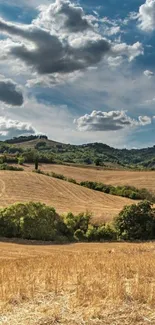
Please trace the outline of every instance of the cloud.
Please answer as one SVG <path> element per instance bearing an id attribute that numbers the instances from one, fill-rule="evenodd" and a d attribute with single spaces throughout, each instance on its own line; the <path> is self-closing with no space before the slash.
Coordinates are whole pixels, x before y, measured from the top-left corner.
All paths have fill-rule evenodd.
<path id="1" fill-rule="evenodd" d="M 48 4 L 53 2 L 55 0 L 32 0 L 34 1 L 30 0 L 14 0 L 13 3 L 14 6 L 20 7 L 24 7 L 24 9 L 27 8 L 32 8 L 30 7 L 37 9 L 35 8 L 39 6 L 39 5 L 43 4 L 43 3 L 47 5 Z M 12 6 L 12 0 L 5 0 L 5 4 Z M 0 4 L 4 4 L 4 0 L 0 0 Z"/>
<path id="2" fill-rule="evenodd" d="M 132 45 L 128 45 L 125 43 L 123 43 L 117 44 L 112 47 L 112 51 L 114 55 L 118 56 L 123 55 L 127 56 L 129 60 L 129 62 L 136 58 L 137 56 L 142 55 L 144 54 L 144 50 L 143 46 L 140 42 L 136 42 L 136 43 Z"/>
<path id="3" fill-rule="evenodd" d="M 24 100 L 23 95 L 21 91 L 16 84 L 11 79 L 7 79 L 3 76 L 0 75 L 0 101 L 4 102 L 6 104 L 14 106 L 20 106 L 23 104 Z"/>
<path id="4" fill-rule="evenodd" d="M 72 3 L 68 0 L 56 0 L 54 3 L 49 6 L 45 7 L 46 6 L 40 6 L 40 13 L 39 17 L 35 20 L 34 21 L 35 24 L 40 26 L 41 25 L 49 29 L 52 25 L 56 30 L 62 29 L 70 33 L 84 32 L 88 29 L 92 29 L 92 27 L 93 27 L 88 19 L 85 15 L 83 8 Z"/>
<path id="5" fill-rule="evenodd" d="M 153 75 L 154 77 L 154 72 L 153 72 L 149 70 L 146 70 L 143 72 L 146 77 L 151 78 Z"/>
<path id="6" fill-rule="evenodd" d="M 119 33 L 121 33 L 121 29 L 120 26 L 115 26 L 111 27 L 106 27 L 104 33 L 105 35 L 110 36 L 115 35 Z"/>
<path id="7" fill-rule="evenodd" d="M 152 119 L 150 117 L 146 116 L 139 116 L 139 118 L 138 118 L 141 125 L 146 126 L 144 125 L 148 125 L 152 123 Z"/>
<path id="8" fill-rule="evenodd" d="M 138 42 L 132 45 L 128 45 L 125 43 L 116 44 L 105 38 L 102 35 L 95 27 L 89 17 L 85 15 L 83 8 L 70 2 L 69 0 L 57 0 L 49 6 L 39 6 L 40 14 L 34 19 L 30 25 L 19 24 L 7 22 L 2 19 L 0 21 L 0 32 L 8 37 L 0 42 L 1 50 L 0 59 L 4 61 L 14 60 L 17 65 L 19 61 L 24 63 L 26 67 L 29 67 L 32 72 L 32 78 L 36 80 L 30 84 L 36 84 L 41 75 L 49 78 L 49 84 L 59 83 L 59 80 L 68 79 L 75 73 L 88 69 L 97 65 L 104 60 L 109 64 L 108 57 L 123 57 L 131 61 L 139 55 L 143 54 L 143 49 L 142 44 Z M 114 26 L 110 33 L 114 34 L 119 32 L 119 26 Z M 123 62 L 119 59 L 116 64 Z M 67 79 L 63 78 L 64 74 Z"/>
<path id="9" fill-rule="evenodd" d="M 139 126 L 143 126 L 149 124 L 153 121 L 149 117 L 145 116 L 139 116 L 138 120 L 133 119 L 126 114 L 126 111 L 112 111 L 108 112 L 98 111 L 94 111 L 90 114 L 87 114 L 79 118 L 74 120 L 74 122 L 77 126 L 78 131 L 115 131 L 120 130 L 127 127 Z"/>
<path id="10" fill-rule="evenodd" d="M 21 135 L 35 134 L 36 132 L 36 130 L 30 125 L 32 124 L 21 122 L 17 120 L 8 119 L 5 117 L 0 116 L 0 139 L 2 140 L 10 138 L 17 137 Z"/>
<path id="11" fill-rule="evenodd" d="M 139 23 L 139 26 L 141 30 L 148 32 L 155 30 L 155 0 L 146 0 L 146 2 L 142 5 L 140 6 L 138 15 L 137 15 Z"/>
<path id="12" fill-rule="evenodd" d="M 32 26 L 28 28 L 21 26 L 16 26 L 13 24 L 8 23 L 1 20 L 0 23 L 0 30 L 10 35 L 17 36 L 33 43 L 33 46 L 28 46 L 22 42 L 20 43 L 11 44 L 8 50 L 8 55 L 11 55 L 25 62 L 25 64 L 31 67 L 40 74 L 67 73 L 73 72 L 78 70 L 82 70 L 94 64 L 97 64 L 110 49 L 110 45 L 108 42 L 97 35 L 91 38 L 89 37 L 76 37 L 72 40 L 71 44 L 64 42 L 56 35 L 52 35 L 45 30 Z"/>

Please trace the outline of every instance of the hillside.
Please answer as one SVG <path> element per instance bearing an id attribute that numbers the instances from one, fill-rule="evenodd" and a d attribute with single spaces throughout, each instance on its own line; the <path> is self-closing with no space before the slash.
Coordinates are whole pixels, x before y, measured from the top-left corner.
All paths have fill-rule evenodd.
<path id="1" fill-rule="evenodd" d="M 117 170 L 102 170 L 95 168 L 83 168 L 73 166 L 69 166 L 50 164 L 40 164 L 40 169 L 46 172 L 54 172 L 59 174 L 63 174 L 65 176 L 74 178 L 77 182 L 88 181 L 101 182 L 105 184 L 117 186 L 118 185 L 123 186 L 125 185 L 134 186 L 137 188 L 145 188 L 154 193 L 155 194 L 155 171 L 139 171 Z M 32 165 L 28 165 L 30 166 L 25 167 L 25 170 L 30 171 L 33 169 Z"/>
<path id="2" fill-rule="evenodd" d="M 20 172 L 0 171 L 0 206 L 6 206 L 10 204 L 18 202 L 39 201 L 53 206 L 60 213 L 72 212 L 75 213 L 85 212 L 87 210 L 93 213 L 95 220 L 103 221 L 111 218 L 118 214 L 121 209 L 126 205 L 134 203 L 133 201 L 128 199 L 123 198 L 105 194 L 100 192 L 96 192 L 79 186 L 77 185 L 60 180 L 42 175 L 28 172 Z"/>
<path id="3" fill-rule="evenodd" d="M 81 145 L 64 144 L 62 143 L 50 140 L 45 136 L 40 137 L 34 136 L 30 136 L 28 137 L 21 137 L 8 140 L 0 143 L 0 155 L 5 154 L 5 159 L 13 159 L 12 155 L 14 155 L 14 160 L 18 161 L 17 160 L 18 155 L 22 155 L 24 157 L 25 161 L 30 163 L 34 161 L 34 157 L 37 155 L 40 162 L 49 163 L 75 164 L 79 165 L 94 166 L 100 166 L 105 169 L 107 168 L 112 169 L 142 169 L 155 170 L 155 146 L 150 148 L 138 149 L 132 149 L 130 150 L 113 148 L 105 144 L 99 143 L 93 143 Z M 12 157 L 8 157 L 8 154 Z"/>

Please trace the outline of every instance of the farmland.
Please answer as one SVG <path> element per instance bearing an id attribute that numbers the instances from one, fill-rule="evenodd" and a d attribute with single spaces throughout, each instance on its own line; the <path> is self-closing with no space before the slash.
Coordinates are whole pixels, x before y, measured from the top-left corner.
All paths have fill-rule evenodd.
<path id="1" fill-rule="evenodd" d="M 50 178 L 46 176 L 30 172 L 22 172 L 0 171 L 0 206 L 3 207 L 18 202 L 27 202 L 32 201 L 36 202 L 39 201 L 53 206 L 60 213 L 65 213 L 69 212 L 78 213 L 87 211 L 91 212 L 96 220 L 103 221 L 110 219 L 119 213 L 120 210 L 126 205 L 130 205 L 134 201 L 127 199 L 123 198 L 96 192 L 58 179 Z"/>
<path id="2" fill-rule="evenodd" d="M 145 188 L 155 193 L 155 172 L 153 171 L 133 171 L 121 170 L 123 171 L 117 170 L 106 170 L 95 168 L 84 168 L 69 166 L 49 164 L 41 164 L 39 168 L 44 171 L 49 172 L 51 171 L 57 173 L 65 175 L 63 176 L 71 177 L 75 179 L 79 182 L 84 181 L 90 181 L 101 182 L 107 184 L 114 185 L 127 185 L 134 186 L 138 188 Z M 30 164 L 29 166 L 24 169 L 26 170 L 32 170 L 32 166 Z"/>
<path id="3" fill-rule="evenodd" d="M 65 325 L 118 325 L 122 323 L 126 325 L 142 325 L 155 324 L 155 315 L 154 311 L 155 305 L 155 243 L 101 243 L 54 245 L 49 242 L 28 241 L 23 239 L 8 239 L 0 238 L 0 325 L 54 325 L 58 324 Z M 69 182 L 32 172 L 33 165 L 24 165 L 24 171 L 0 171 L 0 206 L 4 207 L 17 202 L 39 201 L 52 206 L 61 214 L 68 212 L 78 213 L 88 210 L 93 213 L 93 220 L 99 222 L 111 220 L 125 206 L 136 202 L 131 200 L 94 191 Z M 89 180 L 116 185 L 133 185 L 139 187 L 145 187 L 154 192 L 153 180 L 155 176 L 155 172 L 112 171 L 57 165 L 43 165 L 38 167 L 45 172 L 53 172 L 74 178 L 78 181 Z"/>
<path id="4" fill-rule="evenodd" d="M 155 243 L 141 244 L 130 244 L 126 243 L 106 244 L 75 244 L 63 246 L 33 245 L 26 242 L 21 243 L 0 243 L 0 308 L 1 312 L 0 320 L 0 324 L 15 325 L 48 325 L 54 324 L 89 325 L 103 325 L 118 324 L 122 323 L 128 325 L 146 325 L 155 323 L 155 315 L 154 311 L 155 301 L 155 261 L 154 257 L 155 251 Z"/>

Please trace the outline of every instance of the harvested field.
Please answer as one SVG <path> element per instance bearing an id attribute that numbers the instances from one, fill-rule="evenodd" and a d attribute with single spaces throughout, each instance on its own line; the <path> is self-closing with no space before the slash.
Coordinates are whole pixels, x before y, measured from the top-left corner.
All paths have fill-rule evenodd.
<path id="1" fill-rule="evenodd" d="M 155 324 L 155 243 L 139 244 L 115 243 L 107 244 L 76 244 L 61 246 L 26 245 L 7 243 L 0 243 L 0 256 L 1 260 L 0 267 L 0 325 L 54 325 L 58 324 L 65 325 L 118 325 L 122 324 L 129 325 L 142 325 Z"/>
<path id="2" fill-rule="evenodd" d="M 110 219 L 119 213 L 119 212 L 125 205 L 129 205 L 133 203 L 133 201 L 128 199 L 123 198 L 105 194 L 100 192 L 93 191 L 74 184 L 70 183 L 57 179 L 34 173 L 25 172 L 0 171 L 0 206 L 7 206 L 14 203 L 19 202 L 39 201 L 53 206 L 59 213 L 65 213 L 69 212 L 78 213 L 87 211 L 92 212 L 95 219 L 96 220 L 102 221 Z"/>
<path id="3" fill-rule="evenodd" d="M 40 164 L 40 169 L 44 171 L 52 171 L 56 173 L 63 174 L 64 176 L 71 177 L 75 179 L 79 182 L 84 181 L 91 181 L 102 182 L 106 184 L 110 184 L 115 186 L 118 185 L 127 185 L 134 186 L 138 188 L 146 188 L 150 191 L 152 191 L 155 195 L 155 171 L 130 171 L 108 170 L 102 170 L 95 168 L 97 169 L 75 167 L 60 165 L 54 165 L 42 164 L 41 166 Z M 24 169 L 28 170 L 32 170 L 32 166 L 29 166 Z"/>

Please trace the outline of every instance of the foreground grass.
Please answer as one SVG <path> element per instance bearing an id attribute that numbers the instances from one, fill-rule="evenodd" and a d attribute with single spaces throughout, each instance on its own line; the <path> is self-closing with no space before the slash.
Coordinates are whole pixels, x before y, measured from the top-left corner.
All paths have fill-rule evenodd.
<path id="1" fill-rule="evenodd" d="M 99 324 L 122 324 L 131 325 L 136 324 L 140 325 L 145 324 L 155 324 L 155 243 L 143 244 L 125 244 L 88 244 L 64 246 L 56 246 L 48 247 L 40 246 L 30 249 L 21 245 L 13 246 L 12 252 L 8 253 L 8 258 L 5 257 L 4 251 L 7 252 L 7 245 L 2 247 L 0 270 L 0 324 L 19 324 L 24 325 L 37 324 L 41 325 L 60 324 L 82 325 Z"/>

